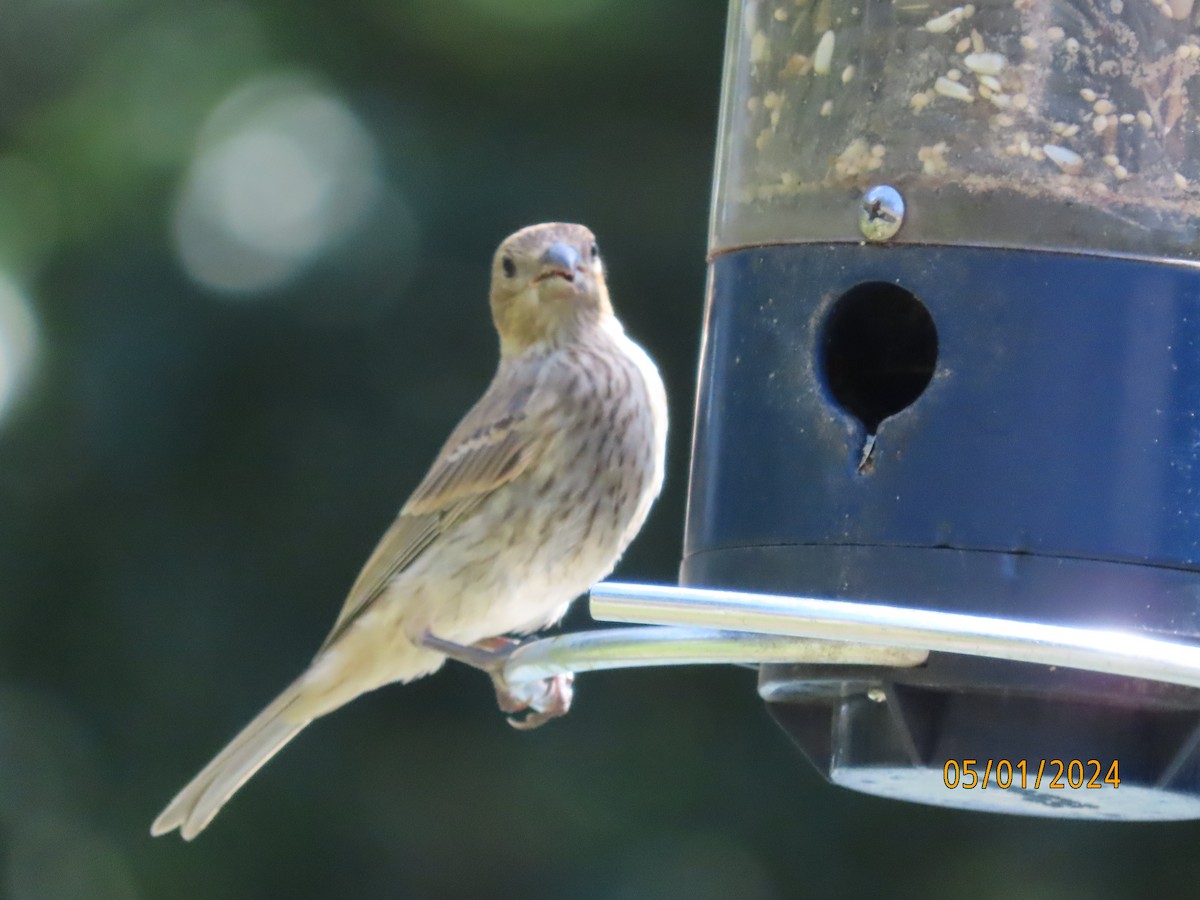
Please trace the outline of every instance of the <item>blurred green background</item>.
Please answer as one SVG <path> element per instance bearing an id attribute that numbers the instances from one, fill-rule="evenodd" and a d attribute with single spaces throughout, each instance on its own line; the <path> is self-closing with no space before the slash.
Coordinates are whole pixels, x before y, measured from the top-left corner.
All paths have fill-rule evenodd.
<path id="1" fill-rule="evenodd" d="M 254 779 L 195 844 L 148 837 L 148 824 L 172 793 L 311 658 L 358 568 L 447 433 L 490 378 L 496 350 L 485 301 L 490 253 L 505 234 L 535 220 L 566 219 L 590 224 L 606 254 L 614 297 L 628 328 L 660 362 L 672 395 L 673 433 L 667 490 L 617 576 L 670 582 L 680 557 L 689 430 L 704 281 L 705 230 L 726 9 L 717 0 L 218 0 L 206 4 L 141 0 L 0 0 L 0 894 L 19 900 L 138 898 L 767 898 L 864 896 L 1057 898 L 1189 896 L 1200 881 L 1198 825 L 1101 826 L 988 817 L 873 800 L 826 786 L 767 719 L 747 670 L 642 671 L 584 676 L 570 717 L 529 735 L 505 726 L 485 678 L 455 666 L 415 686 L 382 690 L 315 725 Z"/>

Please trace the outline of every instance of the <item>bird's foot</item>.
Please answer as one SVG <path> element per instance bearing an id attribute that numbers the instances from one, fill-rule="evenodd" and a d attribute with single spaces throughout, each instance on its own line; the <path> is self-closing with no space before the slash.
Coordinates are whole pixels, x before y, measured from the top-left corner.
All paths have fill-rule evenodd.
<path id="1" fill-rule="evenodd" d="M 444 640 L 427 631 L 420 642 L 423 646 L 441 653 L 450 658 L 486 672 L 492 679 L 500 709 L 507 713 L 529 712 L 522 718 L 508 717 L 509 724 L 520 730 L 530 730 L 567 713 L 572 705 L 574 677 L 573 673 L 563 673 L 536 681 L 511 685 L 503 678 L 503 666 L 512 650 L 521 641 L 506 637 L 496 637 L 482 640 L 473 645 L 463 645 Z"/>
<path id="2" fill-rule="evenodd" d="M 506 721 L 517 730 L 530 730 L 538 727 L 569 712 L 573 696 L 574 673 L 562 673 L 538 681 L 525 683 L 513 688 L 497 676 L 492 675 L 499 705 L 502 711 L 512 713 L 529 710 L 523 718 L 509 716 Z"/>
<path id="3" fill-rule="evenodd" d="M 490 672 L 500 708 L 503 712 L 510 713 L 528 712 L 522 719 L 511 715 L 506 719 L 510 725 L 519 730 L 530 730 L 538 727 L 553 719 L 564 715 L 569 711 L 573 697 L 574 673 L 563 673 L 543 679 L 512 686 L 506 682 L 500 669 L 496 668 Z M 506 658 L 511 650 L 522 642 L 506 637 L 494 637 L 477 642 L 472 649 L 494 654 L 499 658 Z"/>

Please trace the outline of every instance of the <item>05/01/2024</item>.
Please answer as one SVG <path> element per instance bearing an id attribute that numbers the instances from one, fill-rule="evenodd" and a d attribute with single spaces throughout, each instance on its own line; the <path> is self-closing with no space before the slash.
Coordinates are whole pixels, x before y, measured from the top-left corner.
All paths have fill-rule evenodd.
<path id="1" fill-rule="evenodd" d="M 1055 789 L 1101 789 L 1107 787 L 1115 789 L 1120 785 L 1119 762 L 1114 759 L 1106 765 L 1097 759 L 1045 759 L 1039 760 L 977 759 L 965 758 L 960 760 L 949 759 L 943 767 L 943 779 L 946 789 L 986 789 L 990 788 L 1026 790 Z"/>

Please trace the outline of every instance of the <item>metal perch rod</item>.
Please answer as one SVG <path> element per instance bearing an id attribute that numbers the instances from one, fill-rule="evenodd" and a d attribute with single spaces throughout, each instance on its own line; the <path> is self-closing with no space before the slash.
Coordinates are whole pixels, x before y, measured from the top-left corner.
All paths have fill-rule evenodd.
<path id="1" fill-rule="evenodd" d="M 1200 647 L 1120 632 L 1039 624 L 991 617 L 834 600 L 733 591 L 636 584 L 602 583 L 591 589 L 591 615 L 600 620 L 709 627 L 760 634 L 789 635 L 978 656 L 1087 670 L 1200 688 Z"/>
<path id="2" fill-rule="evenodd" d="M 510 650 L 504 666 L 504 677 L 511 684 L 534 682 L 559 674 L 632 667 L 702 664 L 742 664 L 799 662 L 907 667 L 919 665 L 928 657 L 927 651 L 764 634 L 754 634 L 693 627 L 663 627 L 651 626 L 584 631 L 531 641 L 517 645 Z"/>

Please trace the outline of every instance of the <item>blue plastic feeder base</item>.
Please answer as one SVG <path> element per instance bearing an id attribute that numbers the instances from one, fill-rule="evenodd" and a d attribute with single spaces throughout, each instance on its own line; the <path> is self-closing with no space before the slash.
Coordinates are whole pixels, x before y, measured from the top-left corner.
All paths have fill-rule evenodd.
<path id="1" fill-rule="evenodd" d="M 1200 267 L 1094 256 L 976 248 L 786 244 L 720 254 L 712 264 L 682 581 L 686 585 L 768 591 L 991 615 L 1055 624 L 1120 629 L 1200 643 Z M 917 670 L 803 666 L 764 666 L 760 687 L 775 716 L 830 781 L 860 790 L 928 803 L 1031 814 L 1123 819 L 1200 818 L 1200 691 L 1160 683 L 937 654 Z M 948 786 L 943 778 L 968 759 L 1025 764 L 1026 786 L 982 790 Z M 1085 763 L 1090 783 L 1093 759 L 1115 778 L 1074 788 L 1078 767 L 1053 788 L 1045 769 L 1036 788 L 1029 773 L 1041 760 Z"/>

